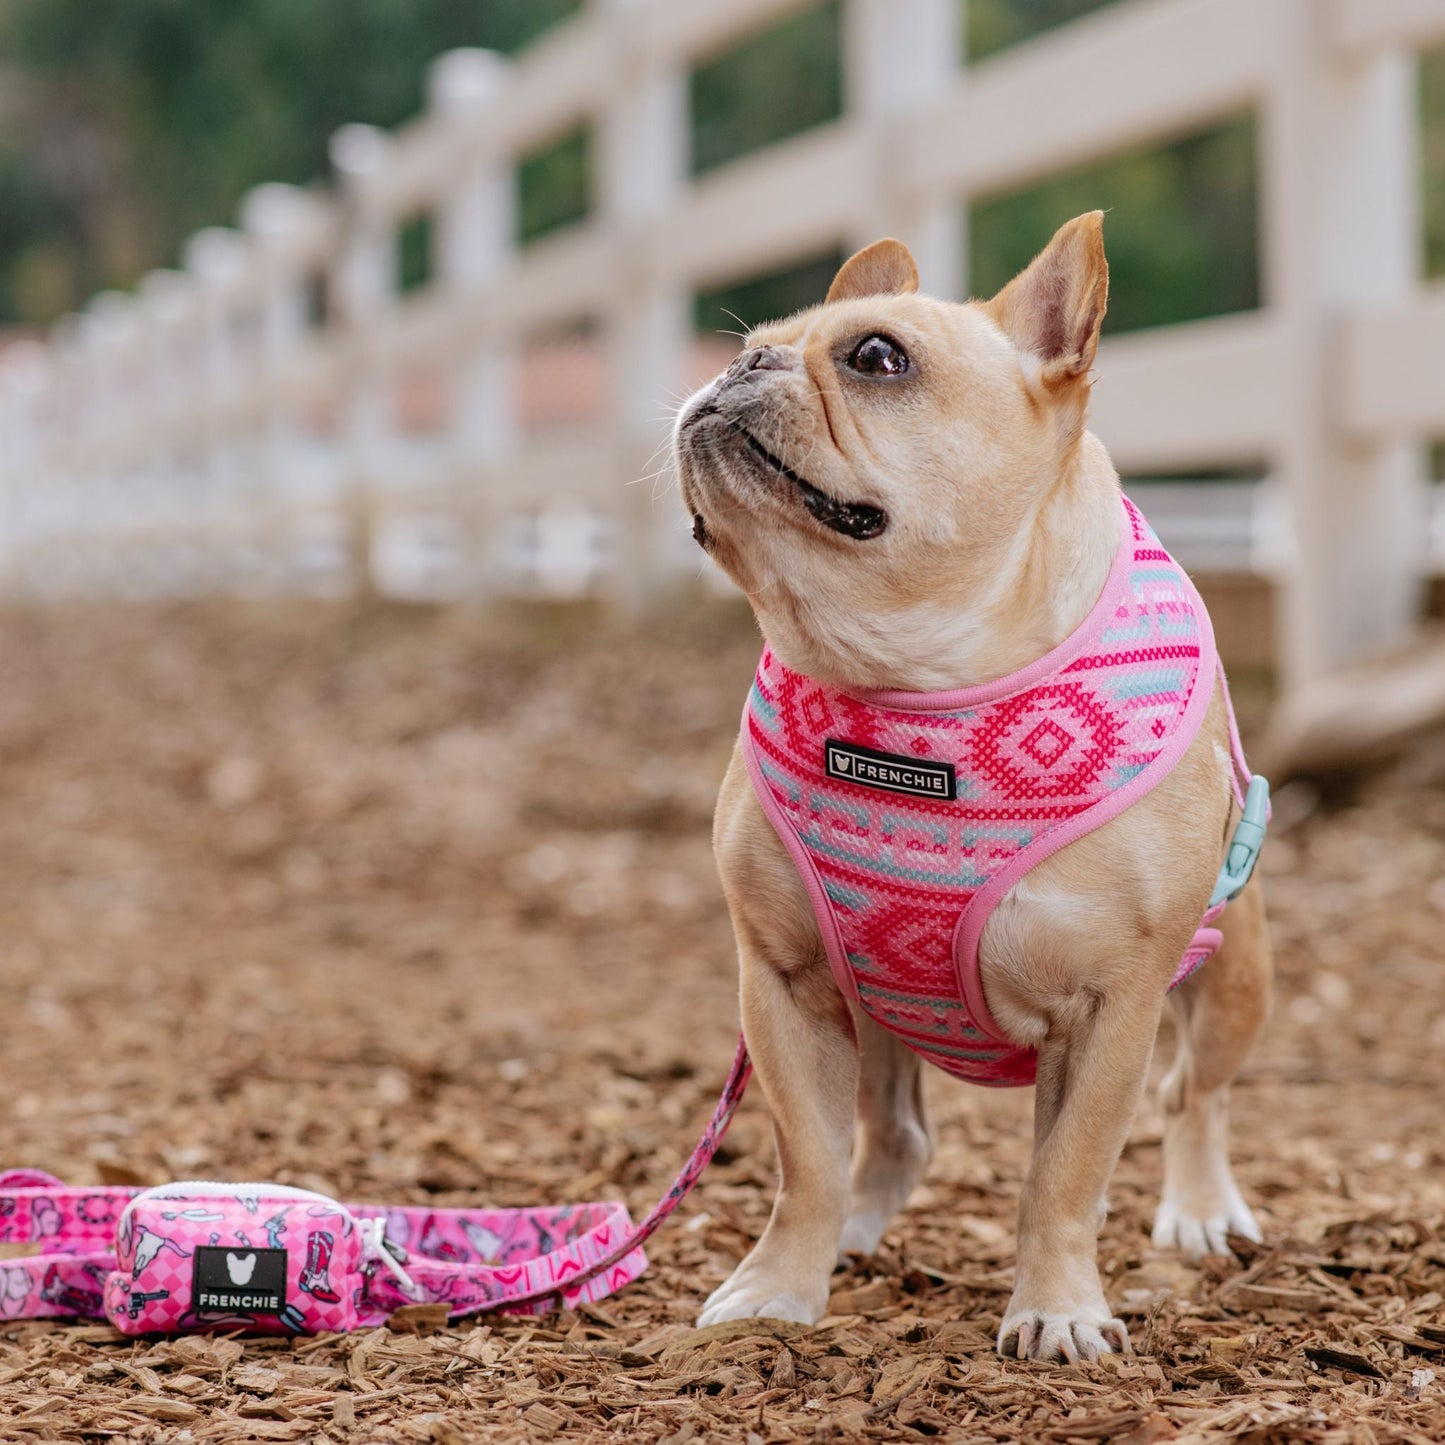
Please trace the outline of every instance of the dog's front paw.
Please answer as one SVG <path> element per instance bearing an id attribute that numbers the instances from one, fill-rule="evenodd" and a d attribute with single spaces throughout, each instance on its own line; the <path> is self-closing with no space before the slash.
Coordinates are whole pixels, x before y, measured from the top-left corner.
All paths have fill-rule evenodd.
<path id="1" fill-rule="evenodd" d="M 707 1300 L 698 1319 L 699 1326 L 755 1317 L 771 1318 L 813 1325 L 825 1314 L 827 1301 L 827 1281 L 823 1282 L 821 1289 L 812 1289 L 759 1268 L 750 1268 L 747 1260 Z"/>
<path id="2" fill-rule="evenodd" d="M 1196 1260 L 1207 1254 L 1228 1254 L 1227 1236 L 1234 1232 L 1258 1243 L 1263 1237 L 1259 1225 L 1231 1179 L 1226 1187 L 1216 1191 L 1216 1197 L 1207 1200 L 1197 1195 L 1187 1200 L 1166 1191 L 1157 1211 L 1151 1240 L 1156 1249 L 1180 1249 L 1189 1260 Z"/>
<path id="3" fill-rule="evenodd" d="M 1005 1357 L 1075 1364 L 1082 1360 L 1095 1361 L 1104 1353 L 1133 1353 L 1127 1329 L 1122 1320 L 1108 1315 L 1105 1307 L 1058 1313 L 1028 1308 L 1011 1311 L 1004 1319 L 997 1342 L 998 1353 Z"/>

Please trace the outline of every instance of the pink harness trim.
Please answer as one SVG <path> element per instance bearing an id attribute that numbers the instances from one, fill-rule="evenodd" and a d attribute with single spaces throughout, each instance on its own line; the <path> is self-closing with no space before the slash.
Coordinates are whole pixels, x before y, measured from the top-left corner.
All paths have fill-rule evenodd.
<path id="1" fill-rule="evenodd" d="M 1207 611 L 1192 584 L 1126 497 L 1121 497 L 1121 540 L 1099 599 L 1079 627 L 1051 652 L 1016 673 L 976 687 L 931 694 L 882 691 L 843 692 L 794 673 L 766 648 L 743 717 L 742 750 L 755 793 L 803 879 L 837 983 L 845 997 L 947 1071 L 980 1083 L 1007 1085 L 1033 1082 L 1036 1057 L 1007 1038 L 986 1004 L 978 964 L 978 943 L 994 906 L 1040 861 L 1120 814 L 1165 778 L 1192 742 L 1208 708 L 1214 676 L 1224 685 Z M 875 749 L 898 763 L 956 767 L 958 801 L 908 796 L 864 785 L 824 764 L 826 748 Z M 1172 981 L 1177 985 L 1218 948 L 1220 906 L 1208 909 Z M 1241 806 L 1249 776 L 1225 688 L 1235 772 L 1232 784 Z"/>
<path id="2" fill-rule="evenodd" d="M 402 1304 L 444 1302 L 452 1319 L 491 1309 L 531 1314 L 601 1299 L 637 1278 L 647 1266 L 642 1246 L 684 1199 L 714 1155 L 741 1099 L 752 1068 L 741 1039 L 728 1078 L 705 1132 L 668 1191 L 635 1229 L 620 1202 L 500 1210 L 339 1204 L 320 1196 L 263 1185 L 170 1185 L 155 1189 L 66 1186 L 42 1171 L 19 1169 L 0 1174 L 0 1244 L 42 1244 L 44 1253 L 0 1261 L 0 1318 L 61 1317 L 107 1318 L 126 1334 L 243 1329 L 266 1333 L 312 1333 L 377 1326 Z M 196 1249 L 216 1246 L 218 1231 L 248 1274 L 267 1245 L 284 1239 L 288 1256 L 288 1306 L 279 1314 L 262 1310 L 257 1317 L 197 1318 L 191 1296 Z"/>

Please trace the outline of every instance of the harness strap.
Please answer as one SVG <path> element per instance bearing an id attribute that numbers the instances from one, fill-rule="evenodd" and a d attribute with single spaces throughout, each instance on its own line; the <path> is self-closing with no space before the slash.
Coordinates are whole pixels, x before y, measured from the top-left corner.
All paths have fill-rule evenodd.
<path id="1" fill-rule="evenodd" d="M 1248 764 L 1240 736 L 1235 711 L 1222 661 L 1216 660 L 1216 675 L 1223 696 L 1227 721 L 1233 771 L 1232 785 L 1235 799 L 1242 810 L 1245 806 L 1248 788 L 1254 776 Z"/>
<path id="2" fill-rule="evenodd" d="M 1227 904 L 1241 892 L 1250 879 L 1261 849 L 1272 813 L 1269 784 L 1263 776 L 1252 773 L 1246 760 L 1224 669 L 1221 662 L 1216 669 L 1224 701 L 1231 747 L 1233 795 L 1241 813 L 1227 847 L 1204 921 L 1205 926 L 1212 924 Z"/>

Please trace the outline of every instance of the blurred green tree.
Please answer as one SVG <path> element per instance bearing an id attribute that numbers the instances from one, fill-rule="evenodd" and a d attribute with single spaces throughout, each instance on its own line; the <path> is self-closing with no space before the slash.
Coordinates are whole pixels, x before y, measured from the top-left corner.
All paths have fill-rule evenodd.
<path id="1" fill-rule="evenodd" d="M 456 44 L 514 50 L 578 9 L 585 0 L 303 0 L 0 0 L 0 321 L 45 322 L 103 286 L 128 285 L 148 268 L 174 260 L 184 237 L 202 225 L 233 220 L 238 197 L 263 179 L 306 182 L 325 174 L 328 138 L 347 120 L 394 126 L 419 108 L 426 63 Z M 1258 301 L 1253 126 L 1243 121 L 1160 149 L 1115 158 L 1014 195 L 976 198 L 970 214 L 970 290 L 986 293 L 1029 258 L 1067 215 L 1099 205 L 1110 208 L 1109 239 L 1116 281 L 1109 325 L 1115 330 L 1244 308 Z M 690 77 L 691 165 L 696 173 L 841 114 L 840 0 L 820 1 L 723 54 L 703 58 Z M 583 129 L 542 148 L 519 164 L 519 240 L 585 216 L 590 204 L 591 133 Z M 775 277 L 743 277 L 700 298 L 696 318 L 704 330 L 732 326 L 724 306 L 751 323 L 819 300 L 836 259 L 830 252 Z M 975 61 L 1118 0 L 967 0 L 965 51 Z M 1431 274 L 1445 273 L 1445 51 L 1424 60 L 1425 252 Z M 406 281 L 422 282 L 430 265 L 428 229 L 422 221 L 402 235 Z"/>
<path id="2" fill-rule="evenodd" d="M 736 47 L 700 65 L 690 76 L 691 169 L 700 173 L 800 131 L 837 118 L 842 113 L 841 8 L 838 0 L 826 0 L 750 37 Z"/>
<path id="3" fill-rule="evenodd" d="M 183 237 L 203 225 L 232 220 L 238 197 L 265 179 L 304 183 L 326 173 L 328 137 L 348 120 L 393 127 L 419 108 L 426 63 L 446 48 L 473 44 L 512 52 L 579 7 L 583 0 L 137 0 L 112 5 L 86 0 L 0 0 L 0 88 L 8 97 L 0 113 L 0 320 L 44 321 L 102 286 L 130 284 L 143 270 L 173 258 Z"/>
<path id="4" fill-rule="evenodd" d="M 1257 306 L 1258 282 L 1253 126 L 1244 120 L 1172 145 L 1129 154 L 1009 195 L 983 198 L 970 207 L 970 272 L 963 285 L 971 294 L 989 294 L 1030 261 L 1060 223 L 1085 209 L 1109 208 L 1109 247 L 1116 283 L 1107 327 L 1117 332 Z M 704 169 L 798 129 L 801 120 L 813 125 L 838 115 L 841 26 L 836 3 L 811 8 L 713 61 L 692 76 L 695 169 Z M 832 252 L 769 278 L 745 278 L 700 296 L 695 314 L 700 330 L 727 329 L 731 312 L 750 324 L 812 304 L 825 292 L 837 259 Z M 1117 0 L 967 0 L 964 49 L 978 60 Z M 781 117 L 774 98 L 789 95 L 789 111 Z"/>
<path id="5" fill-rule="evenodd" d="M 821 301 L 846 255 L 839 248 L 829 251 L 780 272 L 739 281 L 701 292 L 695 297 L 694 321 L 697 331 L 740 334 L 767 321 L 779 318 Z"/>
<path id="6" fill-rule="evenodd" d="M 1247 119 L 1163 147 L 1134 152 L 1013 195 L 975 204 L 970 213 L 970 294 L 991 295 L 1025 266 L 1062 222 L 1089 209 L 1104 209 L 1111 276 L 1106 332 L 1125 331 L 1258 307 L 1257 220 L 1253 122 Z"/>
<path id="7" fill-rule="evenodd" d="M 592 205 L 591 166 L 593 133 L 591 127 L 582 126 L 521 159 L 517 169 L 517 240 L 526 243 L 554 229 L 582 220 L 588 213 Z"/>
<path id="8" fill-rule="evenodd" d="M 970 60 L 978 60 L 1036 35 L 1118 1 L 1116 0 L 958 0 L 964 11 L 963 35 L 965 53 Z"/>
<path id="9" fill-rule="evenodd" d="M 1422 154 L 1424 219 L 1425 223 L 1425 266 L 1428 275 L 1435 276 L 1445 274 L 1445 49 L 1439 49 L 1422 56 L 1421 92 L 1423 135 Z"/>

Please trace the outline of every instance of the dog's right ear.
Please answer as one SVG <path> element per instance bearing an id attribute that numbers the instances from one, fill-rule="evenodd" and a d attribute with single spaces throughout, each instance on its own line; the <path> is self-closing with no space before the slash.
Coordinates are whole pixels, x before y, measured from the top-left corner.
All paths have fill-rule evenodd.
<path id="1" fill-rule="evenodd" d="M 1108 269 L 1103 242 L 1103 211 L 1094 211 L 1073 219 L 1059 229 L 1041 254 L 983 307 L 1019 349 L 1039 362 L 1041 382 L 1051 390 L 1085 378 L 1094 360 L 1107 301 Z"/>
<path id="2" fill-rule="evenodd" d="M 851 256 L 838 271 L 825 298 L 828 303 L 846 299 L 917 292 L 919 285 L 919 274 L 912 254 L 904 243 L 894 238 L 885 238 L 870 245 Z"/>

